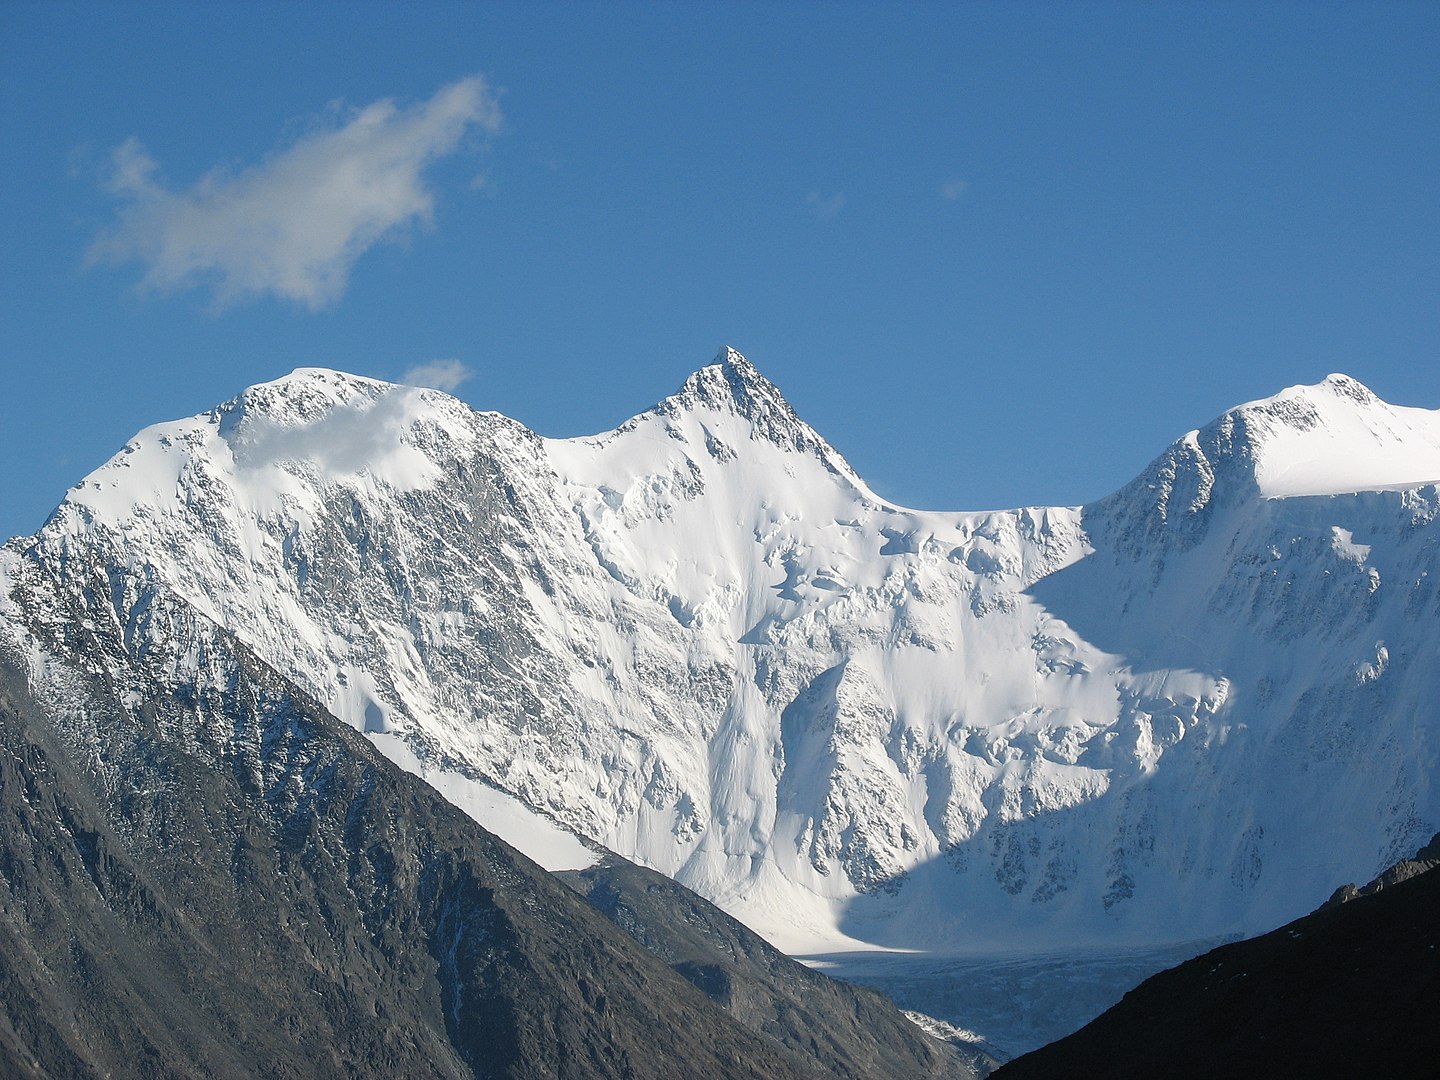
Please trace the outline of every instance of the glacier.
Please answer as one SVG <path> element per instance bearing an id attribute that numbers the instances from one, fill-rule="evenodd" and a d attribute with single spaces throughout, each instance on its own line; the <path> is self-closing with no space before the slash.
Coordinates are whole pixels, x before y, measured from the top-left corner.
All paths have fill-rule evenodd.
<path id="1" fill-rule="evenodd" d="M 913 953 L 1013 956 L 1102 948 L 1155 949 L 1267 930 L 1316 906 L 1340 881 L 1366 880 L 1440 829 L 1437 793 L 1440 413 L 1391 406 L 1345 375 L 1240 406 L 1179 439 L 1120 492 L 1086 506 L 943 513 L 905 508 L 878 496 L 747 360 L 728 348 L 668 398 L 608 434 L 553 440 L 444 394 L 311 367 L 248 390 L 203 415 L 148 428 L 72 489 L 37 535 L 11 541 L 0 561 L 1 596 L 35 563 L 121 626 L 131 650 L 187 632 L 183 621 L 153 616 L 159 594 L 217 624 L 475 815 L 552 866 L 582 865 L 600 845 L 663 872 L 710 898 L 792 954 Z M 206 677 L 202 657 L 176 681 Z"/>

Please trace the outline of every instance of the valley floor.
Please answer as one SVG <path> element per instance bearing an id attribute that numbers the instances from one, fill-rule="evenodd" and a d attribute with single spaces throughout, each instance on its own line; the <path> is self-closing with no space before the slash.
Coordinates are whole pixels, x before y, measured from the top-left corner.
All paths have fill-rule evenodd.
<path id="1" fill-rule="evenodd" d="M 1069 1035 L 1109 1008 L 1150 975 L 1179 964 L 1223 942 L 1213 938 L 1146 949 L 1128 948 L 1110 951 L 1091 949 L 1041 954 L 965 956 L 890 952 L 835 953 L 797 957 L 803 962 L 834 977 L 872 987 L 889 996 L 900 1008 L 927 1014 L 979 1036 L 990 1052 L 1004 1061 Z"/>

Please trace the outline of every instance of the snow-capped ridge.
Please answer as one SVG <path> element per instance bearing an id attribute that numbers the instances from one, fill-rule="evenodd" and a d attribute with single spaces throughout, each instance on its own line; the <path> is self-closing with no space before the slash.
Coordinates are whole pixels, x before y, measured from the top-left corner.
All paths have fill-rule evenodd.
<path id="1" fill-rule="evenodd" d="M 222 418 L 223 429 L 228 429 L 247 417 L 260 415 L 279 422 L 304 424 L 336 406 L 367 402 L 403 389 L 396 384 L 323 367 L 302 366 L 274 379 L 251 385 L 211 413 Z"/>
<path id="2" fill-rule="evenodd" d="M 1261 500 L 1418 488 L 1440 481 L 1440 411 L 1389 405 L 1351 376 L 1334 372 L 1319 383 L 1294 385 L 1272 396 L 1236 406 L 1203 427 L 1181 436 L 1124 489 L 1090 507 L 1089 520 L 1121 534 L 1126 548 L 1139 543 L 1189 547 L 1206 533 L 1211 516 L 1219 509 Z"/>
<path id="3" fill-rule="evenodd" d="M 1267 399 L 1248 403 L 1228 412 L 1245 430 L 1257 493 L 1266 498 L 1334 495 L 1369 490 L 1391 490 L 1424 486 L 1440 480 L 1440 411 L 1390 405 L 1353 377 L 1334 372 L 1318 384 L 1292 386 Z"/>
<path id="4" fill-rule="evenodd" d="M 1420 753 L 1434 695 L 1437 490 L 1301 500 L 1276 496 L 1269 469 L 1310 459 L 1339 469 L 1371 443 L 1385 451 L 1367 479 L 1394 479 L 1426 457 L 1438 414 L 1389 406 L 1343 375 L 1232 409 L 1178 440 L 1130 486 L 1092 506 L 969 514 L 898 510 L 878 500 L 749 362 L 729 348 L 654 408 L 600 437 L 551 440 L 443 394 L 310 368 L 253 388 L 210 414 L 147 429 L 83 485 L 25 553 L 144 641 L 148 593 L 163 589 L 220 625 L 359 729 L 404 745 L 430 768 L 485 779 L 577 831 L 672 875 L 793 941 L 848 938 L 903 947 L 999 940 L 1051 943 L 1120 930 L 1143 943 L 1182 924 L 1203 937 L 1287 913 L 1295 895 L 1348 875 L 1440 820 Z M 1306 845 L 1324 831 L 1330 791 L 1361 827 L 1322 859 Z"/>
<path id="5" fill-rule="evenodd" d="M 123 448 L 73 487 L 45 524 L 69 532 L 87 531 L 96 524 L 124 532 L 139 518 L 151 518 L 159 507 L 210 508 L 235 527 L 246 514 L 308 516 L 334 485 L 372 484 L 398 492 L 428 489 L 438 481 L 461 445 L 473 440 L 476 428 L 505 428 L 518 440 L 535 437 L 517 423 L 494 413 L 480 413 L 442 391 L 404 385 L 319 367 L 300 367 L 278 378 L 250 386 L 220 405 L 188 418 L 151 425 L 135 435 Z"/>
<path id="6" fill-rule="evenodd" d="M 1369 404 L 1380 400 L 1368 387 L 1344 373 L 1335 372 L 1328 375 L 1320 385 L 1325 387 L 1340 395 L 1347 396 L 1363 404 Z"/>

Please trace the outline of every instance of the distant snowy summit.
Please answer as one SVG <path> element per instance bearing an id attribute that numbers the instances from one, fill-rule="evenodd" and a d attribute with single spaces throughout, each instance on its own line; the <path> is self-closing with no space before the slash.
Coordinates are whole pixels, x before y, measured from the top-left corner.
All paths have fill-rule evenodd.
<path id="1" fill-rule="evenodd" d="M 1440 412 L 1387 404 L 1352 377 L 1334 373 L 1318 384 L 1292 386 L 1271 397 L 1240 405 L 1180 439 L 1135 482 L 1152 483 L 1155 475 L 1189 472 L 1198 493 L 1226 476 L 1235 498 L 1251 492 L 1273 498 L 1420 487 L 1440 482 Z M 145 464 L 165 460 L 154 482 L 163 488 L 175 479 L 190 455 L 167 434 L 183 430 L 192 446 L 202 419 L 224 439 L 237 466 L 257 469 L 283 456 L 292 463 L 344 475 L 362 470 L 390 484 L 415 484 L 427 468 L 406 430 L 463 423 L 470 407 L 440 391 L 398 385 L 327 369 L 306 367 L 271 382 L 253 386 L 206 415 L 146 428 L 119 454 L 78 485 L 66 502 L 83 506 L 105 501 L 86 492 L 156 488 L 143 476 Z M 815 456 L 871 498 L 876 498 L 835 449 L 798 416 L 774 384 L 737 350 L 723 347 L 713 363 L 690 376 L 678 392 L 609 433 L 568 441 L 601 446 L 657 421 L 670 433 L 685 416 L 701 411 L 732 415 L 748 426 L 747 437 Z M 133 455 L 150 450 L 143 462 Z"/>
<path id="2" fill-rule="evenodd" d="M 747 360 L 728 348 L 668 398 L 605 435 L 556 441 L 443 394 L 311 368 L 254 388 L 201 416 L 149 428 L 76 487 L 35 537 L 11 543 L 6 559 L 35 566 L 127 628 L 129 648 L 185 631 L 146 620 L 157 591 L 225 630 L 410 766 L 492 784 L 552 821 L 678 878 L 796 952 L 870 945 L 970 950 L 1043 948 L 1102 939 L 1147 944 L 1268 928 L 1314 907 L 1338 880 L 1365 879 L 1440 828 L 1437 730 L 1440 413 L 1388 405 L 1344 375 L 1238 407 L 1180 439 L 1125 488 L 1089 506 L 965 513 L 906 510 L 880 498 Z M 176 679 L 204 680 L 201 662 Z"/>
<path id="3" fill-rule="evenodd" d="M 1262 495 L 1269 497 L 1340 494 L 1358 491 L 1417 487 L 1440 482 L 1440 412 L 1393 406 L 1380 400 L 1361 384 L 1345 375 L 1333 374 L 1316 387 L 1292 387 L 1276 397 L 1236 409 L 1237 421 L 1245 424 L 1252 440 L 1264 447 L 1257 456 L 1256 481 Z"/>
<path id="4" fill-rule="evenodd" d="M 1440 412 L 1388 405 L 1348 375 L 1332 374 L 1319 384 L 1291 387 L 1272 397 L 1233 408 L 1202 429 L 1186 434 L 1155 464 L 1162 469 L 1191 470 L 1201 488 L 1222 476 L 1233 486 L 1232 497 L 1253 492 L 1267 498 L 1325 495 L 1426 486 L 1440 481 Z"/>

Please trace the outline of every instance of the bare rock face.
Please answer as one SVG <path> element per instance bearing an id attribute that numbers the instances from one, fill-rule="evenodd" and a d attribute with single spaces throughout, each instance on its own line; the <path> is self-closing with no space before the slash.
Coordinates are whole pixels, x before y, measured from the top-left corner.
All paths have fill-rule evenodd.
<path id="1" fill-rule="evenodd" d="M 559 875 L 601 913 L 708 996 L 744 1026 L 818 1061 L 826 1074 L 838 1078 L 898 1076 L 929 1078 L 988 1074 L 997 1064 L 980 1046 L 944 1044 L 923 1032 L 877 992 L 831 979 L 791 959 L 707 901 L 660 874 L 613 857 L 583 871 L 564 871 Z"/>

